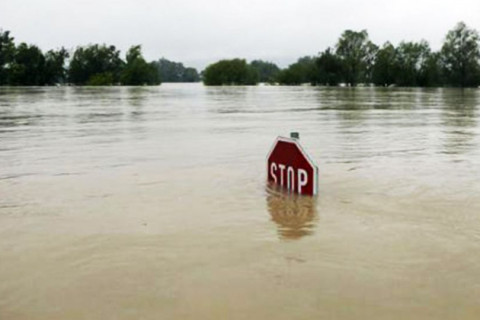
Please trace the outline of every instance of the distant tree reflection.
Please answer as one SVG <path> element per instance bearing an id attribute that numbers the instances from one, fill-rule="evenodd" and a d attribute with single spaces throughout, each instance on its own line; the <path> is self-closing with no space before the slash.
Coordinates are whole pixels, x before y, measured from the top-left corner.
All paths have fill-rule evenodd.
<path id="1" fill-rule="evenodd" d="M 442 116 L 444 137 L 443 152 L 449 154 L 463 154 L 476 148 L 474 140 L 475 136 L 475 129 L 477 125 L 477 111 L 479 100 L 479 96 L 476 90 L 466 89 L 443 89 L 442 94 L 443 111 Z"/>

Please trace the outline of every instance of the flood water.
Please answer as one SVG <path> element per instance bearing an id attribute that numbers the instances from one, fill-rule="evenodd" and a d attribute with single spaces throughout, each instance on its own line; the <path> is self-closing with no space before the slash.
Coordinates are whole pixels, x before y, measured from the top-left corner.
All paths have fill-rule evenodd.
<path id="1" fill-rule="evenodd" d="M 158 87 L 58 88 L 0 88 L 0 320 L 33 319 L 429 319 L 479 319 L 480 306 L 480 90 L 449 89 L 270 87 L 205 87 L 199 84 L 164 84 Z M 266 185 L 266 156 L 277 135 L 287 136 L 292 131 L 299 131 L 302 144 L 319 166 L 319 194 L 317 198 L 295 197 Z"/>

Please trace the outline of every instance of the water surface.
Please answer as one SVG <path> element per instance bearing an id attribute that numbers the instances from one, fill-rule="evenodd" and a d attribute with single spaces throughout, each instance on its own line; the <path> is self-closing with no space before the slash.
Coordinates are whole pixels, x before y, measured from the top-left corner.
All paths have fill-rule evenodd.
<path id="1" fill-rule="evenodd" d="M 446 319 L 478 319 L 480 311 L 480 215 L 480 92 L 476 90 L 445 89 L 270 87 L 206 87 L 196 84 L 165 84 L 159 87 L 57 88 L 0 88 L 0 319 Z M 292 196 L 266 185 L 266 156 L 276 136 L 288 134 L 299 130 L 302 144 L 318 163 L 320 175 L 319 197 L 313 198 Z"/>

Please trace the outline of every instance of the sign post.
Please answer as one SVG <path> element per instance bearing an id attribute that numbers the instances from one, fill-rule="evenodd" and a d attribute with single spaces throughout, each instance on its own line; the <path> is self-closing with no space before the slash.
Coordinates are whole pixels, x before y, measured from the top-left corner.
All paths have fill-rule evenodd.
<path id="1" fill-rule="evenodd" d="M 318 168 L 299 143 L 297 138 L 293 138 L 277 137 L 267 157 L 267 163 L 268 181 L 295 193 L 313 196 L 317 194 L 318 190 Z M 297 133 L 294 137 L 298 137 Z"/>

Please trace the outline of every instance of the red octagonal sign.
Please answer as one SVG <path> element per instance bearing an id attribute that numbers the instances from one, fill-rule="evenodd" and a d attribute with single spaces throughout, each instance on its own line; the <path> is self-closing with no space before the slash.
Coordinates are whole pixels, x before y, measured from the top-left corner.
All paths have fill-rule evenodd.
<path id="1" fill-rule="evenodd" d="M 301 146 L 299 142 L 295 139 L 286 138 L 282 137 L 278 137 L 275 142 L 267 157 L 267 163 L 268 181 L 278 185 L 292 192 L 305 195 L 316 195 L 318 190 L 318 168 Z"/>

